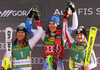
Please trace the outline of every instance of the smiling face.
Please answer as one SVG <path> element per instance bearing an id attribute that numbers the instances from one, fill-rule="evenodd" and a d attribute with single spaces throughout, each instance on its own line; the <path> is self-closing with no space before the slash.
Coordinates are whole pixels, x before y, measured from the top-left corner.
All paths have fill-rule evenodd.
<path id="1" fill-rule="evenodd" d="M 54 22 L 50 21 L 49 24 L 49 29 L 53 34 L 56 30 L 57 24 Z"/>
<path id="2" fill-rule="evenodd" d="M 17 35 L 18 40 L 23 40 L 25 37 L 25 32 L 23 31 L 19 31 L 18 30 Z"/>
<path id="3" fill-rule="evenodd" d="M 81 33 L 80 33 L 76 35 L 76 40 L 79 42 L 84 42 L 85 38 L 85 36 Z"/>

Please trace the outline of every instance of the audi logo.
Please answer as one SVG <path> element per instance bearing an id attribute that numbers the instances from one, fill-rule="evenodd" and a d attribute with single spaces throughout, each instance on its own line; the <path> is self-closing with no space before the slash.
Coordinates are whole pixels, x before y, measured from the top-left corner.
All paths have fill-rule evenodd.
<path id="1" fill-rule="evenodd" d="M 43 64 L 44 60 L 44 58 L 42 57 L 33 57 L 31 58 L 32 60 L 32 64 Z"/>
<path id="2" fill-rule="evenodd" d="M 37 65 L 37 64 L 41 64 L 42 65 L 44 61 L 44 58 L 42 57 L 32 57 L 31 59 L 31 63 Z M 97 57 L 96 60 L 97 60 L 97 64 L 100 64 L 100 57 Z M 69 59 L 63 59 L 63 64 L 65 62 L 69 62 Z M 0 60 L 1 63 L 3 61 L 1 60 Z"/>
<path id="3" fill-rule="evenodd" d="M 0 50 L 6 50 L 5 45 L 6 43 L 5 42 L 1 43 L 3 42 L 0 42 Z M 35 47 L 39 47 L 40 48 L 45 46 L 42 44 L 37 44 L 33 46 Z M 70 49 L 68 44 L 67 43 L 64 49 Z M 94 46 L 99 48 L 100 46 L 100 44 L 94 44 Z"/>

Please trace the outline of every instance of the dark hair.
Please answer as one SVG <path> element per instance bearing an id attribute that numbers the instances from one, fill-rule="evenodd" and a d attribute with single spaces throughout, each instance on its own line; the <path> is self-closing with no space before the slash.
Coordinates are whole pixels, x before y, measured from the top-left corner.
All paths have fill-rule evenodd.
<path id="1" fill-rule="evenodd" d="M 28 44 L 28 39 L 25 37 L 23 42 L 21 43 L 24 44 L 25 43 L 24 47 L 26 47 Z M 18 40 L 18 39 L 17 37 L 13 43 L 14 46 L 17 42 Z"/>
<path id="2" fill-rule="evenodd" d="M 13 43 L 14 46 L 17 42 L 17 39 L 15 39 Z"/>
<path id="3" fill-rule="evenodd" d="M 48 27 L 45 33 L 50 35 L 50 31 L 51 32 L 49 28 L 50 27 Z"/>

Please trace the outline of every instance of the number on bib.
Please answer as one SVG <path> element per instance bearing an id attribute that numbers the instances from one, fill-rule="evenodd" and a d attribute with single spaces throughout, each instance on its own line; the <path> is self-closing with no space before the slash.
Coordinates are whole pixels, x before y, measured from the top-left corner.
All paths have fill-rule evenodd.
<path id="1" fill-rule="evenodd" d="M 20 52 L 22 57 L 23 57 L 23 52 Z"/>
<path id="2" fill-rule="evenodd" d="M 78 53 L 74 58 L 77 60 L 78 60 Z"/>

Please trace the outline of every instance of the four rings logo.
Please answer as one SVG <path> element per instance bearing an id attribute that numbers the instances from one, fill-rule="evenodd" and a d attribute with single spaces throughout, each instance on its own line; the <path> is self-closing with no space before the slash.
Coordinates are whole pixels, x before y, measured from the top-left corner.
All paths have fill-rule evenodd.
<path id="1" fill-rule="evenodd" d="M 45 62 L 43 57 L 32 57 L 31 60 L 32 64 L 41 64 L 41 65 Z M 97 57 L 96 60 L 97 60 L 97 64 L 100 64 L 100 57 Z M 64 62 L 67 63 L 69 62 L 69 59 L 65 59 L 67 58 L 63 59 L 63 64 Z M 3 61 L 1 60 L 0 60 L 1 63 Z"/>
<path id="2" fill-rule="evenodd" d="M 4 17 L 15 16 L 27 16 L 28 12 L 25 10 L 17 10 L 19 11 L 15 10 L 3 10 L 5 11 L 0 11 L 0 17 Z"/>

